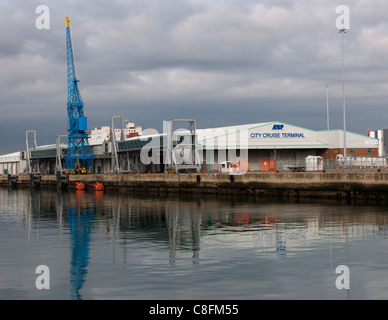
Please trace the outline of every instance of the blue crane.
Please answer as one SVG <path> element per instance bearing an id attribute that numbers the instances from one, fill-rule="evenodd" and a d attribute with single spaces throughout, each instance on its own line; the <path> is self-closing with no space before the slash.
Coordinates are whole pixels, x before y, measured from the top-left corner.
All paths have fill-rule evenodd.
<path id="1" fill-rule="evenodd" d="M 88 141 L 89 137 L 86 132 L 87 128 L 87 117 L 84 116 L 84 105 L 78 86 L 79 81 L 76 77 L 74 59 L 70 31 L 70 21 L 68 17 L 66 17 L 66 28 L 67 50 L 67 71 L 68 93 L 67 105 L 68 119 L 68 123 L 67 127 L 68 133 L 68 145 L 66 159 L 67 173 L 74 173 L 76 169 L 80 168 L 85 169 L 85 172 L 92 172 L 93 168 L 93 158 Z"/>

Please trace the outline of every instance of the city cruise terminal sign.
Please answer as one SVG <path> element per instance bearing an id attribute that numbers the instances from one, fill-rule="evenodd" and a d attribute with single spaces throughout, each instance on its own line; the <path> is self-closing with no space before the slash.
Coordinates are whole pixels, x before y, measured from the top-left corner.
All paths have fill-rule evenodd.
<path id="1" fill-rule="evenodd" d="M 284 131 L 284 125 L 282 124 L 274 124 L 271 132 L 254 132 L 250 133 L 250 138 L 269 139 L 288 139 L 290 138 L 303 139 L 308 137 L 306 133 L 304 132 L 288 132 Z"/>

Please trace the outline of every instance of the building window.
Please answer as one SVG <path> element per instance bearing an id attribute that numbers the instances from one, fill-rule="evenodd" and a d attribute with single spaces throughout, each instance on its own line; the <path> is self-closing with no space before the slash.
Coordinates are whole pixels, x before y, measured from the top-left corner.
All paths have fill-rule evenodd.
<path id="1" fill-rule="evenodd" d="M 372 153 L 372 148 L 368 148 L 368 153 Z"/>
<path id="2" fill-rule="evenodd" d="M 350 154 L 354 154 L 354 149 L 352 148 L 350 148 Z"/>
<path id="3" fill-rule="evenodd" d="M 338 149 L 336 149 L 334 150 L 335 154 L 338 154 Z"/>

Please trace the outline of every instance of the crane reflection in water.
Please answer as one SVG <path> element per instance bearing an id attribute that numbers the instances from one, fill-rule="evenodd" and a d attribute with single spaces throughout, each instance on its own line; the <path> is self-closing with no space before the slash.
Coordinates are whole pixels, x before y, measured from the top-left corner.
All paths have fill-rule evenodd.
<path id="1" fill-rule="evenodd" d="M 72 250 L 71 259 L 70 277 L 71 291 L 71 299 L 76 300 L 82 300 L 80 290 L 86 280 L 86 276 L 88 272 L 87 267 L 89 263 L 90 237 L 95 217 L 95 207 L 90 207 L 86 205 L 84 195 L 85 191 L 79 189 L 76 193 L 78 202 L 77 206 L 71 205 L 68 206 L 67 211 L 68 224 L 71 238 L 71 246 Z"/>

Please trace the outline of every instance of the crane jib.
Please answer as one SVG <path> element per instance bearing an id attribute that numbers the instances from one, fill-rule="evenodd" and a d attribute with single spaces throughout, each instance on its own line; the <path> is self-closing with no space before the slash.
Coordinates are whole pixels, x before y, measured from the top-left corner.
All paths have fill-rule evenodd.
<path id="1" fill-rule="evenodd" d="M 90 149 L 87 132 L 87 118 L 84 114 L 84 104 L 78 86 L 79 80 L 76 78 L 75 71 L 74 57 L 70 32 L 70 19 L 66 16 L 66 32 L 67 54 L 67 70 L 68 92 L 67 106 L 68 120 L 68 124 L 67 128 L 68 132 L 68 146 L 66 158 L 66 165 L 68 172 L 80 168 L 84 168 L 90 173 L 93 169 L 93 156 Z"/>

